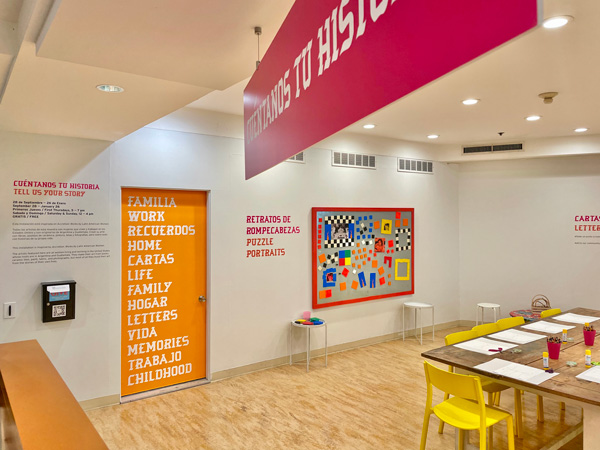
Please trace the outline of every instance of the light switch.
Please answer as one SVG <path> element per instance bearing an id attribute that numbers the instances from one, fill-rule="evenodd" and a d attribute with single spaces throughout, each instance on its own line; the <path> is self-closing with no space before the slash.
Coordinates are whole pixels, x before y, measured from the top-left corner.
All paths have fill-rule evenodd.
<path id="1" fill-rule="evenodd" d="M 16 318 L 16 302 L 5 302 L 4 305 L 4 319 L 7 319 Z"/>

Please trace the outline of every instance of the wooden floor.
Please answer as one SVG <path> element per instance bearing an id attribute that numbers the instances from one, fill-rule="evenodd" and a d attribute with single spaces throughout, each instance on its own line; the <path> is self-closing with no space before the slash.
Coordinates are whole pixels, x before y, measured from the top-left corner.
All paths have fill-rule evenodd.
<path id="1" fill-rule="evenodd" d="M 88 411 L 89 417 L 111 450 L 240 449 L 418 449 L 422 427 L 426 391 L 421 351 L 442 346 L 444 333 L 437 333 L 435 343 L 430 340 L 421 346 L 418 342 L 397 340 L 330 355 L 325 369 L 323 357 L 312 359 L 309 374 L 302 363 L 270 369 L 136 402 Z M 538 423 L 536 419 L 536 397 L 526 393 L 524 400 L 525 434 L 523 439 L 516 439 L 516 450 L 538 450 L 555 436 L 581 421 L 581 410 L 567 405 L 566 414 L 560 415 L 558 402 L 545 399 L 545 423 Z M 446 426 L 443 436 L 437 433 L 438 418 L 432 416 L 427 445 L 428 450 L 454 448 L 454 428 Z M 494 449 L 506 449 L 506 427 L 503 423 L 495 427 Z M 513 412 L 513 396 L 507 390 L 501 400 L 501 407 Z M 580 436 L 561 450 L 574 450 L 583 448 Z M 438 394 L 433 401 L 440 401 L 443 394 Z M 450 329 L 446 334 L 460 329 Z"/>

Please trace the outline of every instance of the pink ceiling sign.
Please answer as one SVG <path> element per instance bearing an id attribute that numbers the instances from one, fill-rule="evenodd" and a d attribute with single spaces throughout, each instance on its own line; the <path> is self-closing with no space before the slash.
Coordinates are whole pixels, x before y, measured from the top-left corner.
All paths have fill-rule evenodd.
<path id="1" fill-rule="evenodd" d="M 245 146 L 246 180 L 251 178 L 381 108 L 536 26 L 541 12 L 540 0 L 305 0 L 296 1 L 244 92 Z"/>

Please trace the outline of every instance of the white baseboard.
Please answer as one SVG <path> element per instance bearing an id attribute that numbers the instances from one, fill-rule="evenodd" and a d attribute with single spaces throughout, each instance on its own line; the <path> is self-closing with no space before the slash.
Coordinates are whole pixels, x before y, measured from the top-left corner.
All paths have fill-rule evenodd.
<path id="1" fill-rule="evenodd" d="M 102 407 L 111 406 L 120 403 L 120 394 L 116 394 L 92 399 L 81 401 L 79 403 L 83 410 L 86 411 Z"/>
<path id="2" fill-rule="evenodd" d="M 211 381 L 214 382 L 266 369 L 277 367 L 285 364 L 289 364 L 289 356 L 284 356 L 273 359 L 221 371 L 215 372 L 211 374 Z M 402 338 L 401 332 L 396 332 L 390 334 L 359 340 L 328 347 L 328 354 L 339 352 L 381 343 Z M 87 410 L 119 404 L 121 400 L 119 393 L 113 395 L 87 400 L 79 402 L 83 409 Z M 437 332 L 445 329 L 457 327 L 471 327 L 475 325 L 475 322 L 470 320 L 458 320 L 434 325 Z M 306 359 L 306 352 L 302 352 L 293 355 L 292 361 L 301 361 Z M 324 348 L 319 349 L 315 349 L 311 351 L 311 358 L 321 356 L 325 353 Z M 431 325 L 423 328 L 423 333 L 430 333 L 432 329 Z M 413 328 L 405 331 L 410 334 L 415 331 Z"/>
<path id="3" fill-rule="evenodd" d="M 211 379 L 213 382 L 262 370 L 279 366 L 285 364 L 289 364 L 289 356 L 278 358 L 235 368 L 225 370 L 212 373 Z M 350 342 L 328 347 L 328 354 L 344 351 L 398 339 L 402 336 L 401 331 L 389 334 Z M 470 326 L 474 325 L 474 321 L 460 321 L 458 320 L 434 325 L 435 329 L 440 331 L 445 329 L 462 326 Z M 293 355 L 292 362 L 306 360 L 306 352 L 301 352 Z M 324 348 L 311 350 L 311 358 L 321 356 L 325 353 Z M 428 333 L 432 330 L 431 326 L 423 327 L 423 333 Z M 414 329 L 406 329 L 407 334 L 413 333 Z"/>

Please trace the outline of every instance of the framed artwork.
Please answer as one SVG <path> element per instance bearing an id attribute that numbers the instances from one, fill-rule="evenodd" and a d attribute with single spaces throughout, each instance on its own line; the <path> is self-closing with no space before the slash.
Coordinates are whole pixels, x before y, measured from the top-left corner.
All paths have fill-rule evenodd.
<path id="1" fill-rule="evenodd" d="M 414 208 L 339 208 L 312 208 L 312 277 L 313 309 L 410 294 L 414 294 Z"/>

